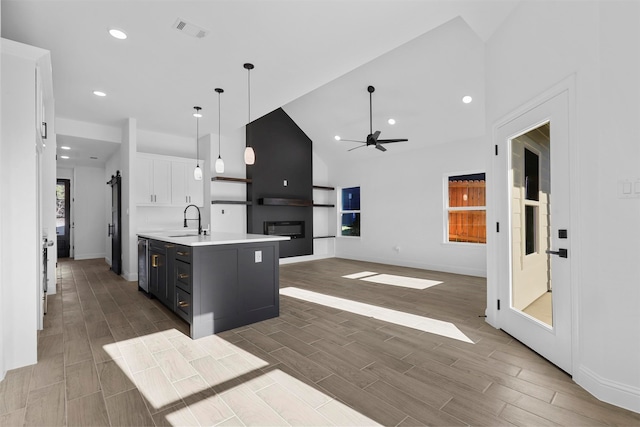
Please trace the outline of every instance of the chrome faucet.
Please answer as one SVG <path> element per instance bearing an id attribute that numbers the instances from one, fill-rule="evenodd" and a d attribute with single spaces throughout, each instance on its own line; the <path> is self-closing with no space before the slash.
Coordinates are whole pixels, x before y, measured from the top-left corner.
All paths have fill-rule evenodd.
<path id="1" fill-rule="evenodd" d="M 195 220 L 195 218 L 191 219 L 188 219 L 186 215 L 188 208 L 193 206 L 197 209 L 198 213 L 198 219 L 197 217 L 198 223 L 198 234 L 201 235 L 202 233 L 201 217 L 200 210 L 196 205 L 192 204 L 190 204 L 185 208 L 184 213 L 184 226 L 186 229 L 187 225 L 187 221 L 190 220 Z"/>

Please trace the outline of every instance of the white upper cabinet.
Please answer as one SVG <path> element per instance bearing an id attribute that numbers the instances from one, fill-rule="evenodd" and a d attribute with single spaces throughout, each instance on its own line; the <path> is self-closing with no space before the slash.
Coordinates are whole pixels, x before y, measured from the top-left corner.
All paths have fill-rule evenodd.
<path id="1" fill-rule="evenodd" d="M 204 182 L 195 180 L 193 174 L 196 162 L 192 159 L 138 153 L 135 174 L 136 204 L 144 206 L 180 206 L 184 207 L 189 204 L 194 204 L 202 208 L 204 201 Z M 205 163 L 200 160 L 201 166 Z"/>
<path id="2" fill-rule="evenodd" d="M 204 191 L 204 181 L 199 181 L 195 180 L 193 173 L 195 166 L 195 160 L 185 161 L 175 160 L 171 162 L 172 178 L 172 204 L 177 205 L 183 205 L 194 204 L 199 207 L 203 207 Z"/>
<path id="3" fill-rule="evenodd" d="M 172 184 L 171 167 L 171 162 L 167 160 L 139 154 L 137 158 L 135 183 L 136 193 L 136 202 L 140 205 L 159 205 L 166 206 L 171 205 L 171 188 Z"/>

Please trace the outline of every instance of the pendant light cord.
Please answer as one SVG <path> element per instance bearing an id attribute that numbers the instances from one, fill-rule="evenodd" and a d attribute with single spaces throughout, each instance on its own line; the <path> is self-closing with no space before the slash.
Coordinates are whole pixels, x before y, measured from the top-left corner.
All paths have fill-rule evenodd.
<path id="1" fill-rule="evenodd" d="M 251 111 L 251 95 L 250 76 L 251 68 L 247 68 L 248 72 L 248 124 L 250 123 Z"/>
<path id="2" fill-rule="evenodd" d="M 218 125 L 219 148 L 219 158 L 221 158 L 221 120 L 220 97 L 221 91 L 218 91 L 218 114 L 219 118 Z"/>

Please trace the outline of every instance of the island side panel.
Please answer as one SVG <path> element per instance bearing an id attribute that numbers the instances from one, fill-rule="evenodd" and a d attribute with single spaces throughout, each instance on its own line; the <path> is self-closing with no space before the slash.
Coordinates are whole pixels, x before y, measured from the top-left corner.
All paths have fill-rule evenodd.
<path id="1" fill-rule="evenodd" d="M 193 307 L 191 331 L 191 337 L 195 339 L 277 316 L 279 315 L 279 269 L 278 242 L 265 242 L 210 246 L 193 247 Z M 261 262 L 256 262 L 256 251 L 260 252 Z"/>
<path id="2" fill-rule="evenodd" d="M 240 292 L 241 297 L 239 301 L 240 316 L 245 324 L 251 323 L 279 316 L 279 268 L 278 243 L 265 245 L 245 246 L 238 249 L 239 278 Z"/>

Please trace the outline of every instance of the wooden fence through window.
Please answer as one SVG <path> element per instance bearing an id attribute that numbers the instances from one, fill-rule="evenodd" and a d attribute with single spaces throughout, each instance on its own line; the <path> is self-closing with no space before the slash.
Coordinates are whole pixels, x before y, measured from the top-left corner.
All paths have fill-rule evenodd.
<path id="1" fill-rule="evenodd" d="M 461 181 L 449 181 L 449 241 L 456 242 L 486 243 L 486 210 L 484 209 L 486 205 L 486 182 L 483 180 L 465 180 Z M 469 208 L 474 207 L 482 207 L 482 210 L 455 210 L 461 207 Z"/>

